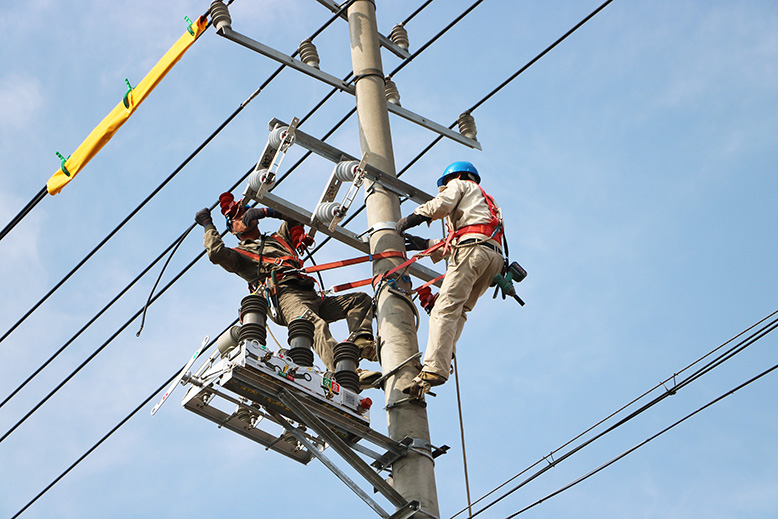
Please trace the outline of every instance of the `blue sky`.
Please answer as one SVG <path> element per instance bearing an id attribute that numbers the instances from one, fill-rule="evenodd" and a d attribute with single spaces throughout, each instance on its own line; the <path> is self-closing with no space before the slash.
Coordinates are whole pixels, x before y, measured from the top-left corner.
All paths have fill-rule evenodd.
<path id="1" fill-rule="evenodd" d="M 453 160 L 472 160 L 504 211 L 511 255 L 530 272 L 519 288 L 526 307 L 485 295 L 471 315 L 458 348 L 471 494 L 480 497 L 777 309 L 776 194 L 778 190 L 778 6 L 768 1 L 616 1 L 474 112 L 483 152 L 443 140 L 402 177 L 431 193 L 442 169 Z M 185 29 L 184 15 L 194 19 L 210 2 L 60 2 L 33 0 L 8 6 L 0 43 L 0 153 L 0 220 L 3 226 L 40 190 L 59 165 L 55 151 L 68 155 L 123 96 L 126 77 L 135 85 Z M 47 197 L 0 244 L 0 331 L 6 331 L 114 228 L 277 68 L 277 64 L 208 31 L 73 183 L 55 197 Z M 301 466 L 183 410 L 181 387 L 154 418 L 143 409 L 25 512 L 23 517 L 182 517 L 235 514 L 366 517 L 372 512 L 318 462 Z M 0 445 L 0 516 L 13 516 L 182 365 L 206 335 L 214 336 L 234 319 L 245 285 L 202 259 L 151 307 L 140 338 L 136 321 Z M 581 484 L 520 515 L 532 518 L 769 517 L 778 512 L 777 381 L 773 373 L 654 440 Z M 287 69 L 247 106 L 240 115 L 57 292 L 0 344 L 0 397 L 5 398 L 189 226 L 197 209 L 211 204 L 255 163 L 267 137 L 267 121 L 304 116 L 331 88 Z M 590 1 L 487 0 L 395 77 L 404 107 L 446 126 L 598 6 Z M 777 362 L 773 333 L 482 513 L 482 517 L 507 517 L 608 461 Z M 0 411 L 0 434 L 8 429 L 144 305 L 159 270 L 159 265 Z M 233 28 L 288 55 L 331 16 L 315 0 L 233 2 Z M 449 383 L 428 407 L 433 444 L 453 447 L 435 466 L 442 518 L 449 518 L 466 505 L 455 388 Z M 333 166 L 320 158 L 310 158 L 275 193 L 311 209 Z M 407 25 L 413 52 L 473 2 L 435 1 Z M 343 78 L 351 67 L 346 23 L 338 22 L 316 39 L 324 71 Z M 392 116 L 395 163 L 402 169 L 435 137 L 428 131 Z M 321 138 L 354 104 L 353 97 L 339 93 L 304 124 L 302 131 Z M 421 1 L 378 2 L 379 29 L 385 33 L 417 8 Z M 203 249 L 198 230 L 186 238 L 162 279 L 165 284 Z M 360 153 L 353 117 L 327 141 L 354 156 Z M 327 286 L 369 276 L 366 266 L 325 275 Z M 318 253 L 318 263 L 356 255 L 334 243 Z M 383 410 L 373 407 L 372 426 L 385 433 Z M 400 64 L 395 55 L 383 54 L 385 72 Z M 281 168 L 290 167 L 303 153 L 294 147 Z M 349 226 L 357 233 L 367 226 L 363 215 Z M 422 317 L 418 343 L 426 345 L 427 325 Z M 270 328 L 283 341 L 284 330 Z"/>

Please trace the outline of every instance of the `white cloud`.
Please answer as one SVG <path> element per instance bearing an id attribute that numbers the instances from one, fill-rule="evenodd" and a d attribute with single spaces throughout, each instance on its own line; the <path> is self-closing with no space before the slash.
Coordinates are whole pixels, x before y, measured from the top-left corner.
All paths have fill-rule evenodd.
<path id="1" fill-rule="evenodd" d="M 13 75 L 0 80 L 0 120 L 3 133 L 19 130 L 29 125 L 31 121 L 43 104 L 40 82 L 35 78 L 19 75 Z"/>

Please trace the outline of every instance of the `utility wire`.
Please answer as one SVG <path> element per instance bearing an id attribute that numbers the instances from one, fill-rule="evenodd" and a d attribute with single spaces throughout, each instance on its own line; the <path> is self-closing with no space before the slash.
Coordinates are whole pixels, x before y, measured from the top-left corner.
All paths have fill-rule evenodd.
<path id="1" fill-rule="evenodd" d="M 187 230 L 164 250 L 128 284 L 108 303 L 99 311 L 66 342 L 13 391 L 0 403 L 0 409 L 30 382 L 86 330 L 104 313 L 125 294 L 169 252 L 177 243 L 181 243 L 184 237 L 194 228 L 195 224 L 192 224 Z M 236 182 L 230 190 L 233 190 L 245 180 L 251 172 L 251 169 L 245 173 L 243 177 Z M 212 204 L 212 209 L 219 203 Z"/>
<path id="2" fill-rule="evenodd" d="M 8 330 L 0 338 L 0 343 L 4 340 L 57 290 L 132 218 L 204 148 L 265 88 L 275 79 L 287 65 L 281 65 L 248 98 L 239 105 L 231 115 L 220 124 L 214 132 L 204 141 L 156 188 L 112 231 L 90 252 L 63 278 Z M 323 25 L 312 34 L 311 40 L 317 36 L 336 19 L 355 0 L 351 0 L 345 5 Z M 37 196 L 41 198 L 46 195 L 44 191 Z M 298 51 L 296 50 L 292 53 L 292 57 L 296 56 Z"/>
<path id="3" fill-rule="evenodd" d="M 467 112 L 472 112 L 479 107 L 514 80 L 520 75 L 587 22 L 614 0 L 607 0 L 540 53 L 510 76 L 471 107 Z M 439 142 L 442 140 L 442 136 L 439 135 L 407 164 L 402 170 L 397 173 L 398 178 L 435 146 Z M 343 221 L 344 227 L 367 207 L 364 203 L 350 216 Z M 330 241 L 331 237 L 327 237 L 310 253 L 313 254 Z M 405 65 L 400 65 L 387 76 L 391 77 L 401 69 Z M 456 121 L 447 127 L 451 129 L 458 125 Z M 411 57 L 416 57 L 417 52 Z M 435 40 L 439 35 L 434 38 Z"/>
<path id="4" fill-rule="evenodd" d="M 142 275 L 138 277 L 117 296 L 100 312 L 72 338 L 31 375 L 4 400 L 0 404 L 0 408 L 4 405 L 24 387 L 28 383 L 36 376 L 52 361 L 88 327 L 109 307 L 119 299 Z M 72 373 L 31 410 L 7 432 L 4 436 L 0 437 L 1 442 L 39 408 L 55 393 L 62 387 L 79 371 L 112 341 L 124 328 L 123 327 L 96 351 L 94 352 Z M 158 261 L 164 256 L 166 252 L 173 248 L 176 244 L 180 244 L 188 233 L 194 228 L 194 223 L 172 244 L 152 263 L 152 265 Z M 259 93 L 286 65 L 281 65 L 271 76 L 265 83 L 250 96 L 249 101 Z M 235 189 L 240 183 L 244 181 L 253 170 L 253 165 L 244 176 L 228 190 L 231 191 Z M 141 311 L 145 319 L 145 311 L 156 298 L 152 299 L 153 292 L 156 288 L 156 283 L 144 308 Z M 203 256 L 204 252 L 196 257 L 189 265 L 173 279 L 177 279 L 201 257 Z M 315 106 L 313 110 L 306 115 L 306 119 L 322 106 L 321 102 Z M 289 173 L 280 179 L 271 190 L 275 188 Z M 144 270 L 144 275 L 151 267 L 151 265 Z M 218 204 L 214 203 L 211 207 L 211 211 Z M 336 16 L 333 16 L 328 23 L 337 18 Z M 137 334 L 139 334 L 143 327 L 143 323 L 141 323 L 141 327 Z M 298 161 L 297 166 L 302 161 Z M 170 283 L 165 289 L 169 288 Z M 352 0 L 349 4 L 354 1 Z M 345 9 L 345 7 L 340 10 Z"/>
<path id="5" fill-rule="evenodd" d="M 142 310 L 137 313 L 108 340 L 89 357 L 70 375 L 61 383 L 43 400 L 15 425 L 2 437 L 0 439 L 1 442 L 34 412 L 60 388 L 81 369 L 90 361 L 110 342 L 134 320 L 142 311 Z M 162 289 L 154 298 L 150 300 L 147 306 L 154 302 L 158 298 L 173 284 L 198 260 L 204 255 L 204 252 L 198 255 L 193 261 Z M 336 130 L 338 126 L 347 120 L 357 109 L 354 108 L 342 119 L 340 123 L 329 132 L 329 135 Z M 66 474 L 62 474 L 55 482 L 51 484 L 32 501 L 38 500 L 37 499 L 50 488 L 60 479 Z M 91 450 L 79 459 L 71 468 L 72 469 L 75 465 L 86 457 L 91 451 Z M 280 178 L 276 183 L 274 187 L 278 185 L 289 173 L 287 173 L 284 177 Z M 262 87 L 256 91 L 247 102 L 258 94 Z M 323 103 L 319 103 L 314 109 L 315 112 Z M 124 422 L 113 429 L 109 435 L 124 423 Z M 276 75 L 284 67 L 282 66 L 276 71 Z M 420 11 L 422 9 L 418 9 L 409 19 Z M 454 24 L 450 24 L 445 30 L 447 30 Z M 161 391 L 165 384 L 157 391 Z M 351 0 L 347 5 L 348 5 L 355 0 Z M 478 0 L 477 4 L 484 0 Z M 428 5 L 430 2 L 428 1 L 424 6 Z M 168 249 L 172 248 L 175 242 Z M 139 407 L 146 404 L 147 401 Z M 300 161 L 295 166 L 299 165 Z M 168 384 L 172 378 L 167 382 Z M 92 450 L 98 446 L 96 445 Z M 28 507 L 32 502 L 27 505 Z M 334 20 L 337 17 L 333 17 Z M 306 118 L 310 116 L 309 114 Z"/>
<path id="6" fill-rule="evenodd" d="M 183 368 L 183 366 L 177 371 L 158 388 L 154 391 L 129 414 L 123 419 L 81 456 L 23 507 L 11 518 L 14 519 L 18 517 L 82 461 L 102 444 L 106 440 L 144 407 L 157 395 L 162 391 L 176 378 Z M 216 338 L 210 341 L 201 353 L 201 355 L 213 345 L 221 334 L 219 334 Z M 236 318 L 222 333 L 226 332 L 230 328 L 238 322 Z"/>
<path id="7" fill-rule="evenodd" d="M 99 347 L 93 352 L 74 370 L 66 377 L 37 404 L 3 435 L 0 439 L 0 443 L 3 441 L 58 391 L 94 358 L 138 317 L 143 313 L 143 307 L 131 317 L 110 337 Z M 197 256 L 148 302 L 146 306 L 150 306 L 163 294 L 207 252 L 204 250 Z"/>
<path id="8" fill-rule="evenodd" d="M 35 206 L 42 200 L 44 199 L 47 192 L 47 188 L 45 185 L 25 206 L 6 226 L 0 233 L 0 241 L 25 217 L 25 216 L 30 213 Z"/>
<path id="9" fill-rule="evenodd" d="M 545 466 L 493 501 L 486 505 L 474 514 L 470 515 L 468 519 L 475 517 L 519 489 L 579 451 L 621 426 L 668 397 L 676 394 L 681 389 L 744 350 L 771 332 L 778 328 L 778 317 L 770 322 L 696 371 L 680 382 L 676 382 L 677 376 L 680 372 L 675 374 L 652 389 L 586 431 L 575 438 L 577 439 L 617 414 L 659 387 L 664 387 L 665 391 L 660 395 L 601 432 L 559 457 L 554 457 L 564 446 L 557 449 L 496 488 L 501 488 L 509 482 L 526 473 L 533 468 L 545 462 Z M 766 320 L 762 319 L 759 323 L 750 327 L 736 336 L 741 336 Z M 477 503 L 498 489 L 495 489 L 476 501 Z M 730 340 L 712 351 L 717 351 L 734 339 Z M 669 390 L 666 385 L 671 379 L 674 384 Z M 697 363 L 710 356 L 711 352 L 697 361 Z M 451 517 L 451 519 L 462 513 L 464 509 Z M 576 439 L 566 442 L 565 446 L 569 445 Z M 693 364 L 683 370 L 689 369 Z M 777 311 L 770 315 L 776 315 Z"/>
<path id="10" fill-rule="evenodd" d="M 505 519 L 510 519 L 563 492 L 582 482 L 620 460 L 641 447 L 684 422 L 699 413 L 770 373 L 778 369 L 778 364 L 775 365 L 725 393 L 677 421 L 612 459 L 573 481 L 539 500 L 509 516 Z"/>
<path id="11" fill-rule="evenodd" d="M 776 310 L 704 355 L 643 393 L 582 432 L 517 474 L 493 489 L 471 504 L 475 505 L 480 502 L 498 490 L 538 465 L 551 459 L 559 452 L 572 444 L 630 407 L 658 389 L 664 387 L 676 380 L 678 376 L 689 370 L 726 346 L 778 314 L 778 310 Z M 467 508 L 463 508 L 449 519 L 453 519 L 467 510 Z M 733 350 L 731 349 L 723 355 L 729 356 Z"/>

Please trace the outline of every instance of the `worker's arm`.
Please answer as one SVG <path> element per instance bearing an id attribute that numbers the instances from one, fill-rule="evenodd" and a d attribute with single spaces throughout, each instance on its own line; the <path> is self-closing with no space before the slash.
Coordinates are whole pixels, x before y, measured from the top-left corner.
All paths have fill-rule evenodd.
<path id="1" fill-rule="evenodd" d="M 441 219 L 451 214 L 459 203 L 463 196 L 462 181 L 457 179 L 453 179 L 447 183 L 446 187 L 434 198 L 418 207 L 414 211 L 415 214 L 434 220 Z"/>
<path id="2" fill-rule="evenodd" d="M 245 260 L 242 256 L 230 248 L 225 246 L 218 231 L 212 221 L 210 211 L 206 208 L 197 212 L 195 216 L 195 222 L 204 227 L 204 246 L 208 254 L 209 260 L 214 264 L 219 265 L 227 271 L 237 273 Z"/>
<path id="3" fill-rule="evenodd" d="M 226 271 L 238 274 L 249 260 L 229 247 L 225 246 L 218 231 L 212 223 L 205 226 L 204 241 L 204 245 L 211 263 L 218 265 L 225 269 Z"/>

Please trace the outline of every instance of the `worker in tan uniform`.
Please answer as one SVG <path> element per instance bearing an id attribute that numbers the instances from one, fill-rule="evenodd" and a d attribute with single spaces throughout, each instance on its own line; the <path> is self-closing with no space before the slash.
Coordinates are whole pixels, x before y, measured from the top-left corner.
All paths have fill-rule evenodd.
<path id="1" fill-rule="evenodd" d="M 411 215 L 400 219 L 395 230 L 405 236 L 406 250 L 426 250 L 441 241 L 446 242 L 430 255 L 434 263 L 446 258 L 447 268 L 439 293 L 430 314 L 428 341 L 421 372 L 404 391 L 417 398 L 429 391 L 430 387 L 445 383 L 449 376 L 453 356 L 469 312 L 492 283 L 495 275 L 501 272 L 504 262 L 501 246 L 502 230 L 501 210 L 490 196 L 480 186 L 481 179 L 473 163 L 458 160 L 447 167 L 437 183 L 439 192 L 436 197 L 415 209 Z M 410 227 L 446 217 L 449 234 L 444 240 L 431 240 L 404 233 Z"/>
<path id="2" fill-rule="evenodd" d="M 298 253 L 312 243 L 301 224 L 269 208 L 246 208 L 229 193 L 224 193 L 219 197 L 221 210 L 227 221 L 227 228 L 241 241 L 237 247 L 231 248 L 224 244 L 207 208 L 196 212 L 195 221 L 204 227 L 204 244 L 211 262 L 247 281 L 252 292 L 264 285 L 271 300 L 271 320 L 284 326 L 296 318 L 304 315 L 314 323 L 313 347 L 327 370 L 335 372 L 333 348 L 339 343 L 332 337 L 328 324 L 345 318 L 350 333 L 349 340 L 359 347 L 361 359 L 377 360 L 372 328 L 373 311 L 371 297 L 362 292 L 323 297 L 316 292 L 314 279 L 300 272 L 304 264 Z M 266 216 L 283 220 L 277 232 L 270 234 L 262 234 L 257 223 Z M 368 387 L 381 373 L 358 370 L 361 386 Z"/>

